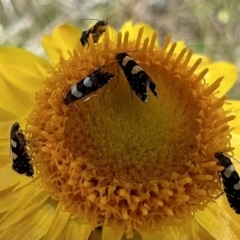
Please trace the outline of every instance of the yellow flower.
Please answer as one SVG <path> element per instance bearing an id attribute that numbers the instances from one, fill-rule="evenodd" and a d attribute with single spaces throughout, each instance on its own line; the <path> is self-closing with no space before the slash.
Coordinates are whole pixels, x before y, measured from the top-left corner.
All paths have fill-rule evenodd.
<path id="1" fill-rule="evenodd" d="M 151 239 L 236 239 L 240 237 L 238 216 L 229 206 L 224 195 L 215 200 L 222 189 L 218 171 L 222 170 L 214 156 L 215 151 L 231 152 L 240 140 L 239 115 L 240 101 L 226 101 L 225 93 L 234 85 L 237 73 L 236 67 L 226 62 L 213 63 L 205 56 L 193 55 L 192 51 L 187 49 L 183 42 L 170 43 L 171 38 L 167 37 L 159 48 L 156 32 L 147 25 L 141 24 L 133 26 L 130 21 L 124 25 L 120 34 L 109 28 L 96 45 L 90 36 L 89 45 L 83 48 L 79 42 L 81 32 L 72 25 L 63 25 L 55 29 L 52 36 L 43 36 L 43 46 L 50 60 L 48 61 L 19 48 L 9 47 L 0 47 L 0 88 L 2 92 L 0 106 L 1 156 L 0 167 L 0 239 L 90 239 L 121 239 L 125 233 L 126 238 Z M 156 84 L 159 98 L 151 94 L 146 105 L 131 91 L 125 76 L 118 68 L 115 58 L 116 53 L 128 51 L 129 55 L 148 73 Z M 11 158 L 9 154 L 9 132 L 12 124 L 18 120 L 25 132 L 36 172 L 33 179 L 15 173 L 11 168 Z M 70 86 L 105 64 L 104 71 L 114 72 L 115 76 L 111 82 L 94 93 L 93 97 L 84 102 L 80 100 L 75 102 L 77 107 L 64 105 L 63 96 Z M 239 145 L 234 155 L 240 157 Z M 102 226 L 102 232 L 96 227 Z"/>

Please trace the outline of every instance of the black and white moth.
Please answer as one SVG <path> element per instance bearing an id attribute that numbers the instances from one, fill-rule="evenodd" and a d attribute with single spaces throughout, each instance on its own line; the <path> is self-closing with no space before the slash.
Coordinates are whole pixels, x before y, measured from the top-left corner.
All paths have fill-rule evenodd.
<path id="1" fill-rule="evenodd" d="M 10 133 L 11 150 L 12 154 L 12 169 L 16 171 L 17 173 L 21 174 L 25 174 L 29 177 L 33 177 L 34 171 L 32 164 L 30 163 L 31 159 L 26 147 L 26 140 L 22 131 L 20 127 L 19 123 L 15 122 L 12 126 Z"/>
<path id="2" fill-rule="evenodd" d="M 94 26 L 87 30 L 82 32 L 82 37 L 81 35 L 80 41 L 83 47 L 84 46 L 87 44 L 88 44 L 88 40 L 91 33 L 92 35 L 94 44 L 95 43 L 97 43 L 102 34 L 106 31 L 106 26 L 107 28 L 108 23 L 107 21 L 101 20 L 102 21 L 98 21 Z"/>
<path id="3" fill-rule="evenodd" d="M 102 67 L 100 67 L 84 78 L 72 86 L 67 91 L 64 96 L 64 104 L 67 105 L 74 102 L 79 99 L 83 98 L 88 95 L 96 91 L 105 85 L 110 82 L 110 81 L 114 76 L 115 75 L 111 72 L 101 72 Z"/>
<path id="4" fill-rule="evenodd" d="M 222 180 L 224 188 L 224 191 L 227 197 L 227 199 L 231 208 L 238 214 L 240 214 L 240 179 L 238 174 L 230 158 L 221 152 L 217 152 L 216 154 L 215 152 L 215 157 L 218 161 L 220 165 L 224 167 L 224 168 L 220 173 Z"/>
<path id="5" fill-rule="evenodd" d="M 126 52 L 122 52 L 117 54 L 116 55 L 115 57 L 119 65 L 122 69 L 125 75 L 130 86 L 130 89 L 135 92 L 135 93 L 139 98 L 142 101 L 146 103 L 148 99 L 148 90 L 147 88 L 149 87 L 153 94 L 158 98 L 158 94 L 155 89 L 156 89 L 156 85 L 153 81 L 143 69 L 135 62 L 133 58 L 129 56 Z"/>

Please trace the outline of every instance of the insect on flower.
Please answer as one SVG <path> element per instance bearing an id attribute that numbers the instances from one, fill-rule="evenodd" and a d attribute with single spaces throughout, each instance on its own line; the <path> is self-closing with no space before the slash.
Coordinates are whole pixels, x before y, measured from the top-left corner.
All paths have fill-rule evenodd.
<path id="1" fill-rule="evenodd" d="M 115 57 L 119 65 L 122 69 L 123 70 L 131 89 L 132 90 L 133 90 L 140 100 L 146 103 L 148 99 L 148 92 L 147 88 L 149 87 L 153 94 L 157 97 L 158 97 L 158 93 L 154 90 L 156 89 L 156 85 L 153 81 L 143 69 L 135 62 L 133 58 L 129 56 L 126 52 L 117 53 Z"/>
<path id="2" fill-rule="evenodd" d="M 215 157 L 218 161 L 220 165 L 224 167 L 220 174 L 221 174 L 222 181 L 224 186 L 224 190 L 226 194 L 230 207 L 238 214 L 240 214 L 240 179 L 238 174 L 232 162 L 229 157 L 220 152 L 216 152 L 218 153 L 215 153 Z"/>
<path id="3" fill-rule="evenodd" d="M 82 37 L 81 35 L 80 41 L 83 47 L 84 46 L 87 44 L 88 44 L 88 40 L 91 33 L 92 35 L 94 44 L 95 43 L 97 43 L 102 34 L 106 31 L 106 26 L 107 28 L 108 23 L 107 21 L 101 20 L 102 21 L 98 21 L 94 26 L 87 30 L 82 32 Z"/>
<path id="4" fill-rule="evenodd" d="M 12 166 L 13 170 L 20 174 L 25 174 L 29 177 L 33 177 L 34 171 L 32 164 L 30 163 L 31 159 L 26 147 L 26 140 L 22 131 L 20 127 L 19 123 L 15 122 L 12 126 L 10 134 L 11 147 L 12 157 L 12 162 L 13 160 Z"/>
<path id="5" fill-rule="evenodd" d="M 100 88 L 107 84 L 114 76 L 114 74 L 110 72 L 101 72 L 101 69 L 105 66 L 102 66 L 91 73 L 83 79 L 81 80 L 77 83 L 70 87 L 70 89 L 65 93 L 64 100 L 64 104 L 67 105 L 76 101 L 77 100 L 82 98 L 96 91 Z"/>

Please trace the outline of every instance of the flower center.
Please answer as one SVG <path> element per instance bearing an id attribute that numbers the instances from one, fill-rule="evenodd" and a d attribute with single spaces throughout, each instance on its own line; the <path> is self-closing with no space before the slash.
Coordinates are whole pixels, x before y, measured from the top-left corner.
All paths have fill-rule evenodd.
<path id="1" fill-rule="evenodd" d="M 122 42 L 120 33 L 117 43 L 111 42 L 106 32 L 105 41 L 95 46 L 90 40 L 89 48 L 74 50 L 68 61 L 61 58 L 59 64 L 52 74 L 45 82 L 45 88 L 36 95 L 36 103 L 28 119 L 27 131 L 34 163 L 48 191 L 54 199 L 59 200 L 68 211 L 75 215 L 92 221 L 93 227 L 111 222 L 117 225 L 124 223 L 128 237 L 132 235 L 132 227 L 141 232 L 161 229 L 169 224 L 180 223 L 190 218 L 197 209 L 201 209 L 213 198 L 220 189 L 218 174 L 219 169 L 214 158 L 214 152 L 231 150 L 229 142 L 230 131 L 227 124 L 233 117 L 227 117 L 222 108 L 225 98 L 217 98 L 212 94 L 219 86 L 221 79 L 216 80 L 210 87 L 206 85 L 203 78 L 207 70 L 197 75 L 195 71 L 201 60 L 198 60 L 192 67 L 188 66 L 193 52 L 184 50 L 179 54 L 175 53 L 176 42 L 172 44 L 169 51 L 166 51 L 171 38 L 167 38 L 161 49 L 154 49 L 155 33 L 150 41 L 146 39 L 141 47 L 141 33 L 133 44 L 128 42 L 126 33 Z M 115 54 L 134 47 L 141 50 L 128 53 L 151 77 L 157 86 L 158 98 L 151 94 L 146 105 L 130 90 L 129 84 L 123 73 L 117 68 L 117 64 L 106 64 L 115 61 Z M 63 97 L 69 86 L 84 78 L 95 69 L 105 64 L 104 70 L 115 72 L 115 76 L 110 83 L 93 93 L 89 100 L 76 100 L 77 107 L 64 105 Z"/>
<path id="2" fill-rule="evenodd" d="M 67 115 L 68 119 L 66 123 L 64 138 L 66 146 L 73 154 L 74 159 L 80 156 L 96 167 L 97 172 L 100 176 L 104 176 L 109 183 L 115 178 L 124 183 L 140 184 L 148 185 L 150 180 L 165 179 L 170 179 L 173 172 L 177 172 L 182 175 L 187 169 L 184 165 L 194 154 L 197 150 L 197 141 L 196 136 L 200 130 L 200 126 L 196 119 L 200 109 L 189 88 L 188 89 L 185 82 L 178 82 L 173 89 L 175 79 L 171 79 L 167 76 L 162 76 L 157 73 L 151 75 L 157 83 L 157 87 L 160 99 L 151 95 L 146 105 L 131 91 L 128 83 L 125 77 L 121 75 L 117 84 L 117 77 L 104 89 L 98 91 L 95 96 L 85 102 L 77 102 L 79 110 L 75 108 L 69 108 Z M 152 64 L 150 68 L 144 68 L 149 72 L 158 66 Z"/>

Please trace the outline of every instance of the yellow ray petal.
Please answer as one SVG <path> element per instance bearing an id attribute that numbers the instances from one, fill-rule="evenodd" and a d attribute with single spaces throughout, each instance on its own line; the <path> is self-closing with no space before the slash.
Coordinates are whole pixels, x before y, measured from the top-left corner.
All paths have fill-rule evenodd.
<path id="1" fill-rule="evenodd" d="M 0 168 L 1 168 L 5 165 L 10 163 L 12 161 L 12 157 L 9 155 L 11 154 L 7 155 L 0 155 Z"/>
<path id="2" fill-rule="evenodd" d="M 24 188 L 21 188 L 24 186 L 28 184 L 32 181 L 32 178 L 20 175 L 22 176 L 22 179 L 20 183 L 15 186 L 12 187 L 4 190 L 2 191 L 0 191 L 0 212 L 4 212 L 9 211 L 16 202 L 19 197 L 21 197 L 22 193 L 24 194 Z"/>
<path id="3" fill-rule="evenodd" d="M 49 197 L 49 196 L 46 191 L 42 188 L 41 187 L 41 180 L 39 179 L 32 182 L 26 187 L 22 188 L 21 193 L 15 203 L 11 208 L 4 216 L 1 220 L 2 221 L 1 226 L 1 230 L 4 230 L 12 226 L 20 221 L 24 218 L 31 214 L 42 205 Z"/>
<path id="4" fill-rule="evenodd" d="M 12 187 L 20 182 L 24 176 L 17 173 L 12 169 L 12 161 L 9 162 L 9 163 L 3 166 L 1 166 L 0 171 L 0 197 L 1 195 L 1 191 L 2 191 L 10 187 Z"/>
<path id="5" fill-rule="evenodd" d="M 193 55 L 189 63 L 190 67 L 191 66 L 200 58 L 202 59 L 202 61 L 199 66 L 199 68 L 195 71 L 198 72 L 200 71 L 198 70 L 202 71 L 204 67 L 205 69 L 206 67 L 206 65 L 210 64 L 212 62 L 211 59 L 204 55 L 200 54 L 193 54 Z"/>
<path id="6" fill-rule="evenodd" d="M 87 223 L 82 223 L 80 226 L 80 233 L 79 237 L 80 236 L 82 240 L 88 240 L 91 234 L 93 229 L 92 228 L 91 224 Z"/>
<path id="7" fill-rule="evenodd" d="M 81 232 L 82 222 L 78 219 L 69 219 L 69 220 L 67 223 L 67 224 L 61 234 L 61 235 L 58 236 L 57 240 L 67 239 L 72 240 L 78 239 L 82 239 L 81 236 Z M 88 238 L 85 239 L 92 240 L 100 240 L 101 238 L 101 231 L 99 230 L 95 230 L 92 235 L 90 232 L 91 236 Z M 91 229 L 90 230 L 91 232 Z"/>
<path id="8" fill-rule="evenodd" d="M 68 222 L 71 215 L 70 213 L 62 210 L 60 205 L 58 204 L 53 220 L 53 224 L 50 227 L 43 239 L 44 240 L 53 239 L 51 240 L 57 239 L 60 235 L 62 238 L 62 234 L 61 234 L 67 223 Z M 68 239 L 70 239 L 69 237 Z"/>
<path id="9" fill-rule="evenodd" d="M 13 122 L 18 118 L 21 116 L 17 116 L 16 113 L 13 112 L 8 110 L 1 107 L 0 108 L 0 122 L 4 122 L 9 121 L 7 122 L 11 121 Z"/>
<path id="10" fill-rule="evenodd" d="M 11 153 L 10 146 L 10 138 L 6 139 L 0 139 L 0 156 L 9 154 L 9 157 Z"/>
<path id="11" fill-rule="evenodd" d="M 80 39 L 81 33 L 80 29 L 79 29 L 73 25 L 69 24 L 65 24 L 59 26 L 55 28 L 52 35 L 44 35 L 42 39 L 42 44 L 45 51 L 53 63 L 58 63 L 59 61 L 59 57 L 63 55 L 64 58 L 69 56 L 68 51 L 69 50 L 73 50 L 71 49 L 77 48 Z"/>
<path id="12" fill-rule="evenodd" d="M 224 109 L 227 110 L 231 109 L 232 110 L 232 114 L 236 116 L 234 120 L 230 122 L 230 126 L 235 129 L 233 129 L 233 133 L 238 134 L 240 135 L 240 100 L 226 100 L 228 101 L 226 102 L 231 104 L 226 104 L 224 105 Z"/>
<path id="13" fill-rule="evenodd" d="M 62 232 L 61 235 L 59 235 L 57 239 L 59 240 L 66 239 L 72 240 L 77 239 L 80 237 L 80 228 L 81 222 L 80 224 L 79 220 L 75 219 L 69 219 L 69 221 L 68 221 L 66 226 Z"/>
<path id="14" fill-rule="evenodd" d="M 215 238 L 205 229 L 194 219 L 193 219 L 180 226 L 175 226 L 169 227 L 162 231 L 160 231 L 153 237 L 155 238 L 148 236 L 143 236 L 143 240 L 162 239 L 168 239 L 175 240 L 184 239 L 188 240 L 192 239 L 197 240 L 201 240 L 205 239 L 210 240 L 214 240 Z"/>
<path id="15" fill-rule="evenodd" d="M 109 26 L 108 25 L 107 30 L 109 34 L 110 39 L 113 39 L 111 40 L 116 41 L 117 37 L 117 32 L 113 27 Z"/>
<path id="16" fill-rule="evenodd" d="M 13 191 L 18 191 L 16 190 L 23 188 L 21 187 L 25 187 L 25 186 L 33 181 L 39 181 L 39 177 L 34 175 L 34 178 L 28 177 L 24 175 L 22 175 L 22 180 L 14 187 Z"/>
<path id="17" fill-rule="evenodd" d="M 217 199 L 217 203 L 218 204 L 214 203 L 209 204 L 209 207 L 205 208 L 203 212 L 197 212 L 196 216 L 196 220 L 209 232 L 210 232 L 213 237 L 217 239 L 232 239 L 232 240 L 236 239 L 236 240 L 240 238 L 240 216 L 236 214 L 235 213 L 229 206 L 225 196 L 225 194 Z"/>
<path id="18" fill-rule="evenodd" d="M 19 85 L 18 87 L 21 89 L 28 89 L 33 90 L 37 87 L 42 87 L 42 76 L 46 76 L 47 72 L 50 68 L 50 63 L 46 60 L 24 49 L 19 48 L 15 47 L 6 46 L 4 47 L 0 47 L 0 66 L 1 76 L 14 84 Z"/>
<path id="19" fill-rule="evenodd" d="M 19 222 L 2 232 L 1 227 L 0 228 L 0 239 L 13 240 L 25 239 L 34 240 L 38 240 L 42 238 L 44 236 L 52 222 L 55 211 L 55 208 L 54 208 L 52 203 L 48 201 L 42 205 L 37 208 L 34 212 L 32 212 L 29 216 L 21 218 Z M 11 216 L 13 219 L 16 217 L 16 213 Z"/>
<path id="20" fill-rule="evenodd" d="M 117 41 L 117 33 L 115 29 L 108 25 L 106 29 L 106 31 L 105 34 L 103 34 L 100 38 L 98 42 L 99 43 L 104 42 L 104 39 L 106 35 L 105 35 L 106 34 L 108 34 L 109 38 L 113 41 L 115 41 L 113 42 Z"/>
<path id="21" fill-rule="evenodd" d="M 2 95 L 0 99 L 0 106 L 5 110 L 9 111 L 18 116 L 26 117 L 29 114 L 30 110 L 34 103 L 34 95 L 35 91 L 31 94 L 16 88 L 18 87 L 12 85 L 7 82 L 1 82 L 1 89 L 4 89 L 4 93 Z"/>
<path id="22" fill-rule="evenodd" d="M 236 148 L 235 149 L 234 152 L 234 156 L 240 160 L 240 134 L 232 133 L 232 138 L 231 143 L 232 147 Z M 240 164 L 236 164 L 234 165 L 239 167 L 239 174 L 240 172 Z"/>
<path id="23" fill-rule="evenodd" d="M 143 35 L 142 33 L 142 38 L 143 40 L 148 37 L 148 38 L 152 36 L 154 32 L 157 32 L 153 28 L 148 25 L 144 23 L 138 23 L 133 25 L 133 21 L 131 20 L 132 21 L 127 21 L 127 22 L 123 24 L 120 30 L 123 34 L 128 31 L 129 33 L 129 41 L 131 41 L 136 40 L 137 36 L 137 34 L 141 28 L 144 28 Z M 158 46 L 158 42 L 156 41 L 155 45 Z"/>
<path id="24" fill-rule="evenodd" d="M 116 227 L 114 228 L 110 226 L 104 226 L 102 232 L 102 239 L 105 240 L 110 239 L 121 240 L 124 232 L 124 230 L 123 226 L 119 226 L 116 230 Z"/>
<path id="25" fill-rule="evenodd" d="M 177 44 L 174 50 L 175 55 L 176 54 L 179 54 L 182 50 L 182 49 L 186 48 L 185 42 L 183 41 L 178 41 L 176 42 Z M 168 46 L 166 51 L 168 52 L 170 49 L 172 45 L 173 44 L 169 44 L 169 46 Z"/>
<path id="26" fill-rule="evenodd" d="M 19 196 L 18 192 L 16 191 L 17 192 L 13 192 L 10 194 L 6 194 L 4 190 L 4 193 L 0 192 L 0 213 L 6 212 L 9 211 L 9 210 L 13 205 Z"/>
<path id="27" fill-rule="evenodd" d="M 214 63 L 206 64 L 202 67 L 199 67 L 197 72 L 201 72 L 204 68 L 208 68 L 209 69 L 208 73 L 204 77 L 206 81 L 209 85 L 213 83 L 216 79 L 222 76 L 224 76 L 224 78 L 218 90 L 217 96 L 220 97 L 226 94 L 232 87 L 235 83 L 237 78 L 237 70 L 236 66 L 227 62 L 216 62 Z"/>
<path id="28" fill-rule="evenodd" d="M 33 103 L 34 94 L 36 90 L 42 87 L 43 79 L 50 67 L 47 61 L 23 49 L 16 48 L 12 47 L 0 47 L 0 87 L 1 91 L 0 104 L 1 108 L 18 116 L 26 116 L 26 112 L 28 112 Z"/>

